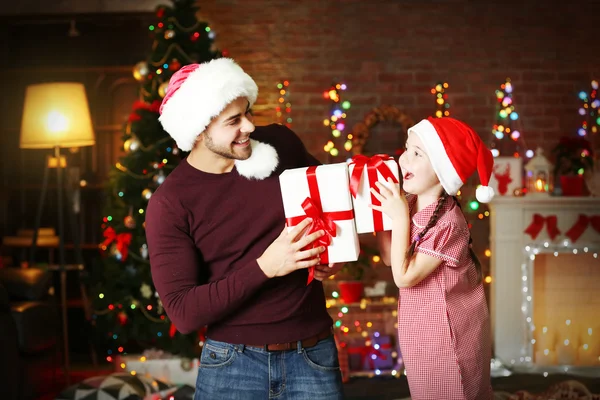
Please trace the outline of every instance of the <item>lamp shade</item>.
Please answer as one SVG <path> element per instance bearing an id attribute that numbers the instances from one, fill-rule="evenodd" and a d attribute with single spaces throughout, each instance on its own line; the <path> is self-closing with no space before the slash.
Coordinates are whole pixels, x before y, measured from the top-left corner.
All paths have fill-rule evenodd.
<path id="1" fill-rule="evenodd" d="M 20 137 L 20 148 L 38 149 L 60 147 L 64 148 L 90 146 L 95 144 L 94 134 L 84 85 L 80 83 L 47 83 L 28 86 L 26 90 Z"/>

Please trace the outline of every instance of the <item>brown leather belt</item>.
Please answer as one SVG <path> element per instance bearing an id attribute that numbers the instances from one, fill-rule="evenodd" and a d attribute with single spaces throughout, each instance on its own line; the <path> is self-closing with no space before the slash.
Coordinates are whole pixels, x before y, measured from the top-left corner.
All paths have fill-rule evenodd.
<path id="1" fill-rule="evenodd" d="M 261 345 L 257 345 L 245 344 L 246 348 L 247 347 L 255 348 L 270 351 L 279 351 L 292 350 L 297 349 L 298 341 L 291 342 Z M 329 337 L 333 334 L 332 328 L 330 327 L 325 330 L 315 335 L 305 339 L 301 340 L 302 348 L 309 348 L 314 346 L 320 341 Z"/>

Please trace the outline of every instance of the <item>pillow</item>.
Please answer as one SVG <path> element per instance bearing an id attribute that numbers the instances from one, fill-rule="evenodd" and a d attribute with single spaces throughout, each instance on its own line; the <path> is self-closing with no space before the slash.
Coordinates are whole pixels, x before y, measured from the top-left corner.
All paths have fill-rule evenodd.
<path id="1" fill-rule="evenodd" d="M 177 386 L 167 384 L 149 377 L 134 375 L 127 373 L 111 373 L 113 374 L 92 377 L 87 379 L 64 390 L 55 400 L 150 400 L 161 399 L 177 390 Z"/>

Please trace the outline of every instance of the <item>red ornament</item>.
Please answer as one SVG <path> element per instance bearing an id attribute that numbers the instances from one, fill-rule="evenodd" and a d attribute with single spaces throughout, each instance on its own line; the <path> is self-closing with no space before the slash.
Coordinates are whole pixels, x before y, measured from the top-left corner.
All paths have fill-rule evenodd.
<path id="1" fill-rule="evenodd" d="M 119 324 L 123 326 L 127 324 L 128 320 L 128 316 L 127 315 L 125 312 L 120 312 L 117 317 Z"/>
<path id="2" fill-rule="evenodd" d="M 169 66 L 169 70 L 174 71 L 180 70 L 181 64 L 177 59 L 173 59 L 173 60 Z"/>
<path id="3" fill-rule="evenodd" d="M 161 7 L 159 8 L 158 9 L 156 13 L 157 17 L 162 18 L 163 18 L 163 17 L 165 13 L 165 9 Z"/>
<path id="4" fill-rule="evenodd" d="M 228 57 L 229 55 L 229 51 L 225 49 L 225 50 L 222 51 L 222 56 L 224 57 Z"/>

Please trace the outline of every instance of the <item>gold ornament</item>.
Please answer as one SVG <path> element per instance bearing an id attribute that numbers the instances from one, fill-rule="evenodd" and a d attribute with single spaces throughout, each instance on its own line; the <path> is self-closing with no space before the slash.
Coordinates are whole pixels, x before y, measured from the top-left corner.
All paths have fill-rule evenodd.
<path id="1" fill-rule="evenodd" d="M 152 191 L 149 189 L 147 188 L 142 191 L 142 197 L 147 200 L 149 200 L 150 199 L 152 195 Z"/>
<path id="2" fill-rule="evenodd" d="M 127 139 L 124 143 L 124 148 L 126 152 L 133 152 L 137 150 L 141 147 L 141 145 L 140 140 L 135 137 L 131 137 L 133 138 Z"/>
<path id="3" fill-rule="evenodd" d="M 164 98 L 167 92 L 168 88 L 168 82 L 163 82 L 158 88 L 158 93 L 161 98 Z"/>
<path id="4" fill-rule="evenodd" d="M 143 61 L 137 63 L 134 67 L 133 71 L 133 75 L 136 80 L 141 82 L 141 81 L 145 80 L 150 71 L 147 62 Z"/>
<path id="5" fill-rule="evenodd" d="M 140 293 L 142 296 L 142 297 L 147 299 L 151 297 L 152 295 L 152 288 L 147 283 L 143 283 L 140 287 Z"/>
<path id="6" fill-rule="evenodd" d="M 180 363 L 181 369 L 185 371 L 189 371 L 193 368 L 193 364 L 191 360 L 187 358 L 182 358 Z"/>
<path id="7" fill-rule="evenodd" d="M 164 36 L 166 40 L 171 39 L 175 37 L 175 32 L 176 31 L 168 29 L 170 30 L 165 31 Z"/>
<path id="8" fill-rule="evenodd" d="M 124 225 L 129 229 L 134 229 L 136 226 L 136 222 L 133 216 L 129 215 L 125 217 L 124 221 Z"/>

